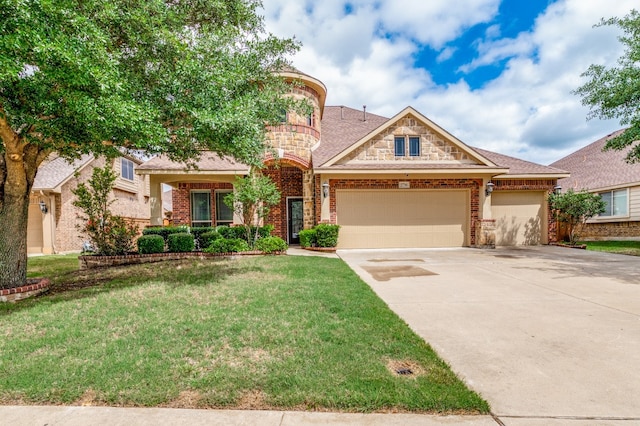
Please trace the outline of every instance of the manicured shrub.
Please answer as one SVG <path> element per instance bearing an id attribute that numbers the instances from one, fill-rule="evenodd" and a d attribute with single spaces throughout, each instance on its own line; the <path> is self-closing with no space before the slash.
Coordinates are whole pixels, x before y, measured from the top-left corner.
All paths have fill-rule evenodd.
<path id="1" fill-rule="evenodd" d="M 258 250 L 268 254 L 276 252 L 282 252 L 287 250 L 288 246 L 286 242 L 282 238 L 275 236 L 269 236 L 258 239 L 256 242 L 255 247 Z"/>
<path id="2" fill-rule="evenodd" d="M 236 239 L 240 238 L 241 239 L 246 240 L 246 231 L 244 227 L 237 226 L 233 227 L 227 226 L 220 226 L 215 229 L 221 236 L 226 239 Z"/>
<path id="3" fill-rule="evenodd" d="M 247 251 L 249 250 L 249 246 L 247 242 L 243 239 L 238 238 L 230 239 L 220 238 L 213 241 L 205 250 L 205 252 L 214 253 L 227 253 Z"/>
<path id="4" fill-rule="evenodd" d="M 145 254 L 160 253 L 164 252 L 165 242 L 161 235 L 142 235 L 137 241 L 138 252 L 141 254 Z"/>
<path id="5" fill-rule="evenodd" d="M 319 224 L 314 228 L 315 232 L 315 242 L 318 247 L 336 247 L 338 240 L 338 235 L 340 226 L 332 224 Z"/>
<path id="6" fill-rule="evenodd" d="M 316 233 L 314 229 L 307 229 L 299 232 L 299 234 L 300 244 L 302 248 L 305 248 L 314 246 L 315 244 Z"/>
<path id="7" fill-rule="evenodd" d="M 162 236 L 166 244 L 168 241 L 168 236 L 172 234 L 179 233 L 188 233 L 188 226 L 171 226 L 163 227 L 159 226 L 157 227 L 148 227 L 143 230 L 143 235 L 158 235 Z"/>
<path id="8" fill-rule="evenodd" d="M 219 235 L 219 233 L 214 230 L 214 231 L 203 233 L 199 235 L 199 246 L 201 250 L 204 250 L 211 245 L 212 242 L 218 239 L 219 239 L 223 238 Z"/>
<path id="9" fill-rule="evenodd" d="M 202 240 L 202 235 L 207 234 L 212 232 L 216 233 L 216 227 L 193 227 L 189 230 L 194 236 L 195 241 L 197 249 L 203 249 L 208 247 L 208 241 L 206 242 Z"/>
<path id="10" fill-rule="evenodd" d="M 193 251 L 195 247 L 195 243 L 194 236 L 188 233 L 175 233 L 169 235 L 167 242 L 169 252 L 180 253 L 185 252 L 189 252 Z"/>

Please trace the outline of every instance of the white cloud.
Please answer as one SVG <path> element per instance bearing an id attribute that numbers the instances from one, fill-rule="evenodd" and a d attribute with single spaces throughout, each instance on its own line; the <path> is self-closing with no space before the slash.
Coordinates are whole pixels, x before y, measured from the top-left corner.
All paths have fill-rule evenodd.
<path id="1" fill-rule="evenodd" d="M 414 68 L 414 58 L 423 43 L 440 52 L 439 64 L 450 58 L 455 48 L 455 39 L 467 28 L 477 23 L 491 21 L 497 12 L 498 0 L 469 0 L 454 2 L 441 0 L 381 1 L 375 3 L 363 0 L 351 0 L 352 13 L 346 14 L 346 1 L 300 2 L 292 0 L 264 0 L 267 29 L 283 37 L 295 36 L 304 43 L 302 50 L 294 59 L 294 65 L 324 82 L 328 89 L 327 105 L 345 105 L 359 109 L 365 103 L 369 112 L 391 116 L 410 104 L 468 144 L 546 164 L 556 160 L 572 151 L 609 133 L 619 127 L 615 122 L 585 121 L 587 110 L 571 92 L 581 84 L 580 74 L 592 63 L 613 64 L 622 51 L 613 28 L 591 28 L 603 17 L 622 16 L 636 6 L 636 0 L 560 0 L 550 6 L 536 21 L 534 28 L 513 38 L 500 38 L 499 27 L 487 31 L 485 40 L 477 45 L 478 55 L 462 68 L 467 71 L 499 61 L 506 61 L 506 67 L 499 77 L 474 91 L 463 81 L 443 86 L 434 85 L 428 70 Z"/>

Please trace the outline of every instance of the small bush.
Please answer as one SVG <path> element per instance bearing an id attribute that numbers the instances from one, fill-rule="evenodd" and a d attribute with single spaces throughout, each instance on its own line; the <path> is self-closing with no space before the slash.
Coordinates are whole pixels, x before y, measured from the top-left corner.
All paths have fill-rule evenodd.
<path id="1" fill-rule="evenodd" d="M 194 236 L 188 233 L 175 233 L 169 235 L 167 242 L 169 252 L 180 253 L 185 252 L 189 252 L 193 251 L 195 247 L 195 243 Z"/>
<path id="2" fill-rule="evenodd" d="M 148 227 L 143 230 L 143 235 L 158 235 L 162 236 L 166 244 L 168 241 L 168 236 L 177 233 L 188 233 L 188 226 L 169 226 L 165 227 L 159 226 L 157 227 Z"/>
<path id="3" fill-rule="evenodd" d="M 211 253 L 227 253 L 247 251 L 249 250 L 249 246 L 247 242 L 243 239 L 238 238 L 230 239 L 220 238 L 213 241 L 205 251 Z"/>
<path id="4" fill-rule="evenodd" d="M 275 236 L 269 236 L 258 239 L 254 247 L 258 250 L 268 254 L 276 252 L 282 252 L 287 250 L 288 246 L 286 242 L 282 238 Z"/>
<path id="5" fill-rule="evenodd" d="M 219 239 L 223 238 L 219 235 L 219 233 L 214 230 L 214 231 L 204 233 L 200 234 L 199 239 L 199 246 L 201 250 L 204 250 L 211 245 L 212 242 L 218 239 Z"/>
<path id="6" fill-rule="evenodd" d="M 241 239 L 246 240 L 246 231 L 244 227 L 238 226 L 231 227 L 229 226 L 220 226 L 216 228 L 216 229 L 220 236 L 226 239 L 236 239 L 240 238 Z"/>
<path id="7" fill-rule="evenodd" d="M 164 252 L 165 242 L 161 235 L 142 235 L 137 241 L 138 252 L 141 254 L 145 254 L 160 253 Z"/>
<path id="8" fill-rule="evenodd" d="M 189 232 L 193 234 L 195 241 L 197 249 L 203 249 L 208 246 L 208 242 L 202 241 L 202 235 L 207 233 L 216 232 L 216 227 L 192 227 Z"/>
<path id="9" fill-rule="evenodd" d="M 299 234 L 300 244 L 302 248 L 305 248 L 314 246 L 315 244 L 316 233 L 314 229 L 307 229 L 299 232 Z"/>
<path id="10" fill-rule="evenodd" d="M 340 227 L 339 225 L 329 224 L 319 224 L 314 228 L 315 232 L 315 242 L 318 247 L 337 247 L 339 229 Z"/>

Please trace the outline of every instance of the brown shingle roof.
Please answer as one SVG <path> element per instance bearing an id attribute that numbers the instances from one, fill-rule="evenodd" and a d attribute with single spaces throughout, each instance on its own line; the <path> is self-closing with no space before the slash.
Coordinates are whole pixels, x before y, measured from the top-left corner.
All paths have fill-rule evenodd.
<path id="1" fill-rule="evenodd" d="M 630 164 L 625 161 L 626 154 L 625 150 L 620 151 L 614 150 L 603 151 L 603 147 L 609 139 L 618 135 L 625 130 L 619 130 L 594 142 L 563 158 L 551 164 L 551 166 L 568 170 L 571 174 L 570 178 L 562 179 L 558 183 L 565 189 L 583 190 L 581 189 L 592 190 L 640 182 L 640 164 Z"/>
<path id="2" fill-rule="evenodd" d="M 553 175 L 564 174 L 568 173 L 566 171 L 555 167 L 541 165 L 505 155 L 478 148 L 471 148 L 473 149 L 497 165 L 509 169 L 507 175 L 546 174 Z"/>
<path id="3" fill-rule="evenodd" d="M 203 152 L 201 157 L 195 164 L 200 171 L 249 171 L 249 166 L 236 161 L 230 158 L 222 158 L 216 154 L 211 152 Z M 143 172 L 146 170 L 160 170 L 181 172 L 186 170 L 187 166 L 183 163 L 175 162 L 164 156 L 157 156 L 137 167 L 137 170 Z"/>
<path id="4" fill-rule="evenodd" d="M 375 129 L 379 127 L 390 119 L 367 112 L 365 122 L 363 110 L 357 110 L 352 108 L 340 106 L 326 106 L 321 123 L 321 142 L 318 148 L 312 153 L 314 167 L 318 167 L 346 149 Z"/>
<path id="5" fill-rule="evenodd" d="M 44 163 L 39 167 L 35 178 L 32 190 L 52 190 L 59 186 L 72 177 L 76 171 L 94 159 L 93 155 L 83 155 L 81 158 L 70 163 L 65 159 L 58 157 Z"/>

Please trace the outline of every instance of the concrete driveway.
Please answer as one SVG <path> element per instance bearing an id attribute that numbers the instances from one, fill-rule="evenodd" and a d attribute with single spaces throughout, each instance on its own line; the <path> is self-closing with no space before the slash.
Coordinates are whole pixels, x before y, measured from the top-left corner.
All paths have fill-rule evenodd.
<path id="1" fill-rule="evenodd" d="M 337 253 L 382 299 L 442 356 L 468 385 L 488 400 L 495 415 L 506 425 L 583 424 L 640 424 L 640 258 L 549 246 L 527 248 L 411 250 L 342 250 Z"/>

